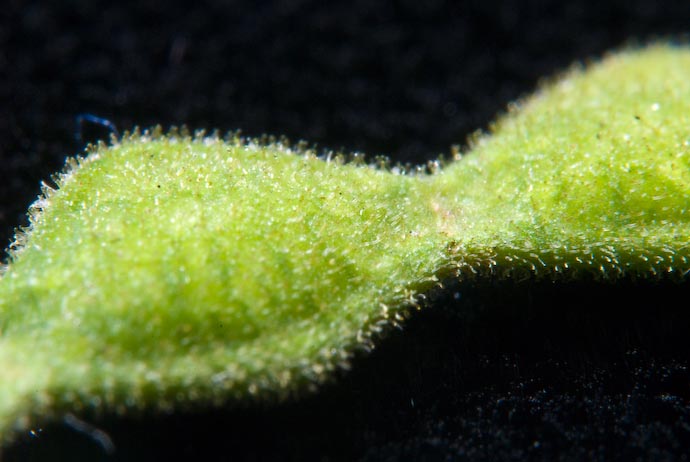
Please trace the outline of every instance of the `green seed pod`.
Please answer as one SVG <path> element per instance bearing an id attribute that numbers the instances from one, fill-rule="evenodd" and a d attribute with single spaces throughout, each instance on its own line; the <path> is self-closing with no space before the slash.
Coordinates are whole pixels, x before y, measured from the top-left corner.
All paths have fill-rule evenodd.
<path id="1" fill-rule="evenodd" d="M 659 46 L 610 56 L 586 72 L 572 71 L 520 104 L 493 127 L 493 135 L 477 138 L 470 153 L 431 174 L 405 172 L 294 150 L 278 142 L 261 143 L 232 137 L 136 132 L 67 162 L 66 168 L 30 209 L 31 228 L 18 233 L 0 283 L 0 432 L 3 442 L 30 426 L 85 409 L 122 413 L 139 409 L 155 411 L 249 399 L 280 399 L 320 385 L 358 350 L 369 349 L 377 333 L 401 322 L 421 296 L 446 279 L 530 277 L 561 279 L 684 278 L 690 267 L 690 50 Z"/>

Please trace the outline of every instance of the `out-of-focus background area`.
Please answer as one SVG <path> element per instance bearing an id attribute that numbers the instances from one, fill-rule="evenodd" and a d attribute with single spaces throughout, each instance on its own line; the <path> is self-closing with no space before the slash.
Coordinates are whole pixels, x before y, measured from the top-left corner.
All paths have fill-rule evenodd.
<path id="1" fill-rule="evenodd" d="M 241 130 L 246 136 L 283 135 L 294 141 L 305 140 L 318 148 L 389 155 L 394 161 L 420 163 L 451 151 L 477 129 L 485 130 L 510 101 L 533 92 L 540 81 L 572 65 L 598 59 L 606 51 L 662 39 L 685 44 L 690 19 L 690 3 L 683 1 L 610 0 L 600 2 L 543 0 L 509 1 L 314 1 L 310 0 L 165 2 L 152 0 L 35 2 L 7 0 L 0 14 L 0 246 L 9 244 L 15 226 L 26 224 L 25 212 L 40 190 L 39 183 L 61 168 L 65 157 L 82 152 L 85 144 L 75 138 L 79 113 L 108 118 L 121 132 L 136 127 L 186 125 L 191 129 Z M 487 283 L 483 285 L 457 288 L 462 297 L 440 296 L 408 323 L 403 331 L 389 335 L 372 355 L 355 360 L 352 371 L 312 396 L 280 405 L 240 406 L 159 416 L 91 417 L 91 422 L 110 435 L 118 450 L 106 455 L 93 439 L 66 426 L 49 426 L 33 437 L 27 436 L 5 454 L 6 460 L 360 460 L 365 461 L 681 459 L 690 449 L 690 378 L 687 336 L 690 331 L 690 314 L 685 314 L 689 284 L 625 281 L 614 284 Z M 109 136 L 106 127 L 83 126 L 82 137 L 90 142 Z"/>

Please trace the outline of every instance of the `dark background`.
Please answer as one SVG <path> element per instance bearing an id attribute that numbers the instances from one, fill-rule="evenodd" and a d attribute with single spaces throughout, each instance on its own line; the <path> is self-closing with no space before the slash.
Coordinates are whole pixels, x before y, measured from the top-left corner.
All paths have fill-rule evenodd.
<path id="1" fill-rule="evenodd" d="M 100 1 L 29 2 L 9 0 L 0 14 L 0 239 L 5 247 L 43 181 L 84 145 L 75 139 L 77 114 L 89 113 L 110 119 L 119 129 L 187 124 L 191 129 L 241 130 L 246 135 L 276 134 L 328 148 L 387 155 L 396 161 L 418 163 L 448 152 L 475 130 L 482 129 L 513 100 L 534 90 L 540 79 L 609 50 L 661 38 L 683 42 L 690 23 L 690 4 L 686 1 L 413 1 L 230 1 L 226 2 Z M 675 460 L 690 451 L 690 378 L 687 335 L 690 331 L 687 296 L 690 285 L 663 281 L 602 283 L 490 282 L 460 288 L 461 300 L 442 294 L 408 322 L 403 331 L 390 334 L 373 354 L 355 359 L 352 371 L 311 396 L 279 405 L 240 405 L 169 415 L 122 418 L 85 416 L 111 436 L 118 450 L 108 457 L 94 441 L 66 426 L 46 426 L 37 438 L 27 436 L 5 454 L 6 460 L 336 460 L 396 461 L 489 460 Z M 82 131 L 87 141 L 107 136 L 106 129 L 89 126 Z"/>

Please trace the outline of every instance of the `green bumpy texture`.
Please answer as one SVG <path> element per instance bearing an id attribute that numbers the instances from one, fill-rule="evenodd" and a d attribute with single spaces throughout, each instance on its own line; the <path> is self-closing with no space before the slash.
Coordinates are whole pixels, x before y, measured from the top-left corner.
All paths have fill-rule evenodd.
<path id="1" fill-rule="evenodd" d="M 279 399 L 323 383 L 358 350 L 369 348 L 377 332 L 402 321 L 421 295 L 449 277 L 532 277 L 567 278 L 669 277 L 683 281 L 690 265 L 690 50 L 660 45 L 610 56 L 586 71 L 574 70 L 547 85 L 533 97 L 517 104 L 493 127 L 491 136 L 477 137 L 470 152 L 433 174 L 413 174 L 325 158 L 281 144 L 197 135 L 135 133 L 69 162 L 66 169 L 30 210 L 31 228 L 18 234 L 0 284 L 0 440 L 9 441 L 17 432 L 83 409 L 112 412 L 173 409 L 251 399 Z"/>

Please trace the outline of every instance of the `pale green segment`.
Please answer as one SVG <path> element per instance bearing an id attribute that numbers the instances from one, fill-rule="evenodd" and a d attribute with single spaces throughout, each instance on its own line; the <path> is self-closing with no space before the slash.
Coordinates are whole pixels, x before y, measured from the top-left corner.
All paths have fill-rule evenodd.
<path id="1" fill-rule="evenodd" d="M 690 188 L 690 51 L 656 47 L 613 57 L 584 74 L 572 73 L 544 90 L 497 124 L 494 136 L 479 138 L 472 152 L 434 176 L 408 176 L 366 167 L 325 161 L 275 145 L 266 146 L 207 138 L 131 136 L 114 147 L 101 148 L 61 181 L 61 189 L 49 195 L 26 244 L 0 281 L 0 434 L 84 406 L 109 409 L 160 408 L 220 402 L 252 395 L 278 397 L 323 381 L 379 328 L 389 324 L 438 278 L 491 271 L 561 277 L 602 276 L 625 273 L 642 277 L 667 272 L 682 277 L 688 268 Z"/>
<path id="2" fill-rule="evenodd" d="M 690 53 L 688 49 L 656 46 L 641 52 L 628 52 L 610 57 L 584 74 L 574 70 L 516 107 L 493 127 L 496 135 L 478 139 L 471 153 L 443 171 L 433 184 L 438 207 L 444 212 L 438 224 L 458 241 L 459 258 L 473 265 L 472 254 L 483 255 L 482 261 L 494 260 L 499 269 L 511 270 L 517 261 L 522 261 L 531 270 L 548 274 L 563 269 L 603 270 L 610 276 L 626 272 L 641 275 L 672 271 L 682 273 L 689 268 L 690 210 Z"/>

